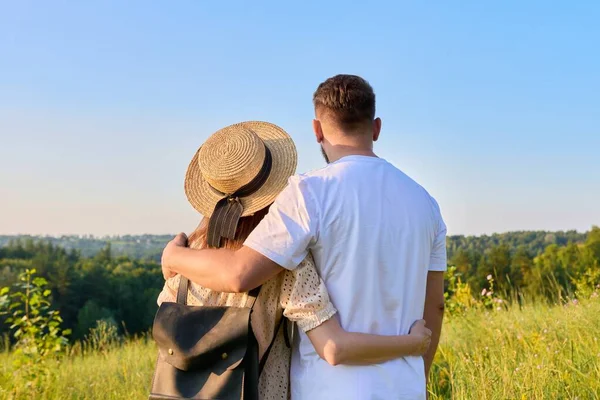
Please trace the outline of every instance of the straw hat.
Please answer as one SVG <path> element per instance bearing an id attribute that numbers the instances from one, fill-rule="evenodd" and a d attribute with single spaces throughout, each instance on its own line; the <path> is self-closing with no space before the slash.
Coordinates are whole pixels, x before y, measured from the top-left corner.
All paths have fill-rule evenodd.
<path id="1" fill-rule="evenodd" d="M 211 217 L 218 203 L 228 197 L 242 205 L 241 216 L 247 216 L 270 205 L 287 184 L 288 178 L 294 174 L 297 166 L 297 154 L 295 144 L 289 135 L 281 128 L 271 123 L 251 121 L 235 124 L 221 129 L 208 138 L 198 150 L 189 165 L 185 179 L 185 193 L 192 206 L 205 217 Z"/>

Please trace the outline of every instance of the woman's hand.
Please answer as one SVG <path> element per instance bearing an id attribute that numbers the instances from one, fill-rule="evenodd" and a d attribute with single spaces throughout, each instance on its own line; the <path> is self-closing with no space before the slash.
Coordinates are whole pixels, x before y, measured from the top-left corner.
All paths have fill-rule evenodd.
<path id="1" fill-rule="evenodd" d="M 409 333 L 409 337 L 413 337 L 416 342 L 415 354 L 413 355 L 423 356 L 427 351 L 431 342 L 432 331 L 425 326 L 425 320 L 417 320 L 412 326 Z"/>

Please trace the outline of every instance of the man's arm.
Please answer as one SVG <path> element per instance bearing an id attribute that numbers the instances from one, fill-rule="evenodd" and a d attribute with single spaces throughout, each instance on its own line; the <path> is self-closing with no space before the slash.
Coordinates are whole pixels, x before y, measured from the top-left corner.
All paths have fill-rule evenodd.
<path id="1" fill-rule="evenodd" d="M 163 275 L 167 278 L 178 273 L 196 283 L 212 290 L 224 292 L 245 292 L 260 285 L 276 275 L 284 268 L 292 270 L 306 257 L 310 245 L 315 238 L 316 224 L 314 217 L 317 213 L 311 197 L 305 194 L 306 189 L 298 177 L 291 177 L 288 185 L 278 196 L 275 201 L 269 208 L 269 212 L 246 239 L 242 248 L 238 250 L 221 249 L 211 249 L 193 250 L 185 247 L 187 240 L 185 234 L 180 234 L 168 244 L 163 253 L 162 261 L 163 267 Z"/>
<path id="2" fill-rule="evenodd" d="M 444 272 L 440 271 L 429 271 L 427 278 L 426 295 L 423 318 L 426 322 L 427 327 L 432 331 L 431 342 L 428 350 L 424 357 L 426 378 L 428 376 L 439 342 L 441 332 L 444 309 Z"/>
<path id="3" fill-rule="evenodd" d="M 180 234 L 165 247 L 162 257 L 162 268 L 165 279 L 180 273 L 193 282 L 212 290 L 223 292 L 246 292 L 262 284 L 283 270 L 279 265 L 249 247 L 243 246 L 240 250 L 220 249 L 192 249 L 185 247 L 187 239 L 184 234 Z"/>

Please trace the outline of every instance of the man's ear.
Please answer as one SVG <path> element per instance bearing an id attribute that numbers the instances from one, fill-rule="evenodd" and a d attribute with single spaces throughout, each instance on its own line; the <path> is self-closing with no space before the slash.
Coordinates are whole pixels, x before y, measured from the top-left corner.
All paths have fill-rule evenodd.
<path id="1" fill-rule="evenodd" d="M 380 133 L 382 125 L 382 122 L 380 118 L 376 118 L 373 123 L 373 140 L 374 142 L 378 140 Z"/>
<path id="2" fill-rule="evenodd" d="M 312 126 L 313 124 L 313 129 L 317 142 L 317 143 L 321 143 L 323 141 L 324 137 L 322 128 L 321 123 L 318 119 L 313 119 Z"/>

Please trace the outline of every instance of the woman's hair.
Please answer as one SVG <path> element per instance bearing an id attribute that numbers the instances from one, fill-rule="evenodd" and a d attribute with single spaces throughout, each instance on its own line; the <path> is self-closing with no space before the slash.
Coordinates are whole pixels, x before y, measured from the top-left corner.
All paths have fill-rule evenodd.
<path id="1" fill-rule="evenodd" d="M 222 248 L 226 248 L 236 250 L 242 247 L 243 243 L 249 235 L 264 217 L 267 214 L 269 207 L 266 207 L 249 216 L 240 218 L 236 231 L 235 239 L 231 240 L 231 239 L 222 238 Z M 198 249 L 207 247 L 207 231 L 210 219 L 211 218 L 203 218 L 199 225 L 189 237 L 188 242 L 189 247 Z"/>

